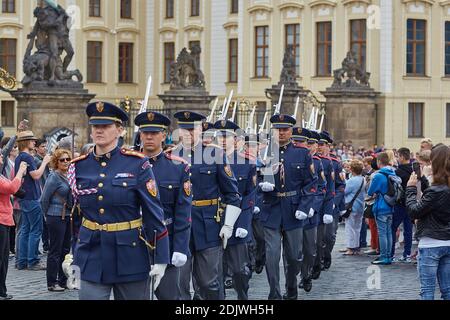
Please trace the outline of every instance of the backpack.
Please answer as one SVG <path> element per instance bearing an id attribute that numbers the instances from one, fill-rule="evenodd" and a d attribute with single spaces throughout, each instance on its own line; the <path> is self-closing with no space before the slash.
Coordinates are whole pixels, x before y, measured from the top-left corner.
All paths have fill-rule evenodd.
<path id="1" fill-rule="evenodd" d="M 390 175 L 383 172 L 378 172 L 383 175 L 387 178 L 388 184 L 388 191 L 386 194 L 382 194 L 385 201 L 389 206 L 393 207 L 396 205 L 401 205 L 403 204 L 403 200 L 405 196 L 405 192 L 403 187 L 402 185 L 402 181 L 400 177 L 395 175 Z"/>

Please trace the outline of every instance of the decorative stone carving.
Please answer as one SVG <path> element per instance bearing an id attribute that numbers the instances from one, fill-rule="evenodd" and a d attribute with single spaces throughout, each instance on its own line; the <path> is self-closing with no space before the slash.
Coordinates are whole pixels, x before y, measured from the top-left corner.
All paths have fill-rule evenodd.
<path id="1" fill-rule="evenodd" d="M 370 85 L 369 81 L 370 77 L 370 73 L 366 72 L 363 67 L 358 65 L 352 51 L 348 51 L 346 58 L 342 61 L 342 68 L 334 70 L 334 81 L 331 88 L 336 89 L 350 88 L 353 89 L 370 89 Z"/>
<path id="2" fill-rule="evenodd" d="M 283 68 L 280 77 L 279 87 L 280 86 L 284 84 L 286 88 L 287 87 L 295 88 L 299 87 L 296 81 L 296 65 L 295 54 L 293 45 L 287 45 L 284 56 L 283 61 Z"/>
<path id="3" fill-rule="evenodd" d="M 67 69 L 71 62 L 74 54 L 74 50 L 69 37 L 69 16 L 61 6 L 50 0 L 43 0 L 34 11 L 34 15 L 37 20 L 32 31 L 28 36 L 29 41 L 23 61 L 23 69 L 25 76 L 21 83 L 25 86 L 28 86 L 34 82 L 41 82 L 45 81 L 50 86 L 60 85 L 65 86 L 79 86 L 71 79 L 75 76 L 78 82 L 82 82 L 82 76 L 79 70 L 68 71 Z M 65 52 L 64 60 L 60 57 Z M 33 47 L 37 50 L 32 54 Z"/>
<path id="4" fill-rule="evenodd" d="M 205 80 L 203 72 L 200 70 L 200 66 L 198 64 L 199 58 L 201 53 L 201 49 L 199 45 L 193 45 L 190 54 L 186 48 L 181 51 L 177 58 L 176 62 L 172 63 L 170 71 L 170 89 L 173 90 L 182 89 L 201 88 L 205 88 Z"/>

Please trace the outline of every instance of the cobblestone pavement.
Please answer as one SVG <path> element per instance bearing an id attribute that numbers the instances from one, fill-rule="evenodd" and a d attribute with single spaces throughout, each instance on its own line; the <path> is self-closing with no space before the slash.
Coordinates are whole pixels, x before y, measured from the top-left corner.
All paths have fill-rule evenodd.
<path id="1" fill-rule="evenodd" d="M 333 255 L 333 262 L 331 268 L 327 271 L 323 272 L 318 280 L 314 280 L 312 292 L 306 293 L 300 288 L 299 295 L 299 300 L 310 300 L 369 299 L 374 300 L 387 299 L 391 300 L 410 299 L 419 299 L 419 283 L 415 264 L 398 263 L 388 266 L 374 267 L 370 263 L 373 258 L 366 256 L 343 256 L 338 250 L 344 248 L 344 228 L 340 226 L 337 240 Z M 47 291 L 45 271 L 20 271 L 14 268 L 13 258 L 10 262 L 7 280 L 8 293 L 13 295 L 15 299 L 32 300 L 71 300 L 78 299 L 77 291 L 66 291 L 62 293 L 55 293 Z M 266 300 L 269 292 L 265 271 L 259 275 L 254 274 L 250 284 L 249 297 L 255 300 Z M 227 299 L 235 299 L 236 297 L 233 290 L 227 290 Z M 379 274 L 379 286 L 371 279 Z M 281 286 L 284 287 L 284 277 L 281 275 L 282 281 Z M 398 249 L 396 254 L 401 254 L 403 249 Z M 435 298 L 441 298 L 437 294 Z M 370 286 L 367 285 L 368 279 Z"/>

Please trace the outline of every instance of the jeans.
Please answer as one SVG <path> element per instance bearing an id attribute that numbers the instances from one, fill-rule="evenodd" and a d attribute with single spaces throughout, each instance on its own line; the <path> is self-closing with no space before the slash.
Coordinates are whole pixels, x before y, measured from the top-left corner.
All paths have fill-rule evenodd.
<path id="1" fill-rule="evenodd" d="M 365 221 L 365 219 L 363 216 L 362 223 L 360 233 L 360 248 L 368 247 L 367 246 L 367 229 L 368 227 Z"/>
<path id="2" fill-rule="evenodd" d="M 401 223 L 403 222 L 404 247 L 403 257 L 411 256 L 412 238 L 412 232 L 413 226 L 410 218 L 405 207 L 401 206 L 395 206 L 394 210 L 392 226 L 392 234 L 393 240 L 391 254 L 393 258 L 395 252 L 395 248 L 396 232 Z"/>
<path id="3" fill-rule="evenodd" d="M 43 229 L 42 218 L 42 213 L 39 201 L 37 200 L 21 200 L 20 204 L 22 212 L 21 223 L 18 240 L 19 256 L 17 265 L 19 269 L 33 266 L 39 263 L 38 252 L 38 248 Z"/>
<path id="4" fill-rule="evenodd" d="M 435 288 L 437 278 L 443 300 L 450 300 L 450 246 L 445 247 L 427 248 L 419 248 L 418 265 L 417 266 L 421 285 L 420 294 L 422 300 L 434 300 Z"/>
<path id="5" fill-rule="evenodd" d="M 376 221 L 378 232 L 379 240 L 380 256 L 380 260 L 391 260 L 392 236 L 392 226 L 393 214 L 388 214 L 386 215 L 376 215 Z"/>

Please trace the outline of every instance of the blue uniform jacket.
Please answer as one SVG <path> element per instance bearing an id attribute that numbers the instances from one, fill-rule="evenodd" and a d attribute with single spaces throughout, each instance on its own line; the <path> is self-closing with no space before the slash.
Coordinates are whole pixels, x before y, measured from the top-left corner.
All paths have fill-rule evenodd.
<path id="1" fill-rule="evenodd" d="M 204 145 L 200 143 L 193 149 L 185 149 L 180 145 L 171 152 L 176 156 L 181 157 L 190 163 L 193 201 L 210 200 L 221 198 L 220 203 L 239 207 L 241 203 L 241 198 L 238 189 L 238 184 L 230 166 L 227 162 L 226 157 L 221 149 L 212 145 Z M 191 240 L 190 245 L 192 251 L 199 251 L 222 245 L 222 240 L 219 236 L 222 222 L 217 223 L 216 218 L 219 205 L 199 206 L 192 205 L 192 214 Z"/>
<path id="2" fill-rule="evenodd" d="M 78 196 L 78 201 L 84 218 L 100 225 L 133 221 L 142 218 L 144 228 L 114 232 L 94 231 L 82 226 L 80 230 L 74 256 L 74 264 L 79 266 L 82 280 L 98 283 L 107 284 L 140 281 L 148 279 L 150 268 L 150 258 L 148 248 L 140 235 L 153 246 L 154 232 L 156 230 L 156 251 L 151 250 L 151 255 L 155 254 L 155 264 L 169 264 L 169 241 L 167 229 L 163 223 L 164 216 L 155 179 L 148 160 L 144 155 L 133 151 L 116 148 L 107 155 L 97 157 L 92 153 L 74 160 L 76 182 L 76 186 L 79 191 L 94 189 L 98 192 Z"/>
<path id="3" fill-rule="evenodd" d="M 329 156 L 332 161 L 335 174 L 335 195 L 334 200 L 335 208 L 333 214 L 334 218 L 339 217 L 341 211 L 345 211 L 345 189 L 346 183 L 342 165 L 338 159 L 333 156 Z"/>
<path id="4" fill-rule="evenodd" d="M 252 238 L 252 221 L 254 208 L 256 200 L 256 185 L 257 181 L 256 174 L 256 163 L 245 155 L 240 153 L 234 152 L 233 157 L 230 161 L 232 170 L 238 182 L 238 189 L 242 199 L 240 207 L 242 210 L 238 219 L 235 224 L 233 232 L 233 236 L 229 239 L 228 244 L 233 245 L 249 242 Z M 247 230 L 248 234 L 246 238 L 239 238 L 235 237 L 237 227 Z"/>
<path id="5" fill-rule="evenodd" d="M 334 207 L 335 185 L 335 173 L 332 161 L 329 157 L 319 155 L 322 162 L 325 177 L 326 181 L 326 191 L 321 211 L 320 212 L 320 224 L 323 224 L 323 216 L 326 214 L 333 215 Z"/>
<path id="6" fill-rule="evenodd" d="M 272 192 L 264 192 L 264 203 L 270 205 L 266 210 L 262 210 L 261 215 L 261 221 L 264 227 L 276 229 L 290 230 L 303 227 L 304 222 L 295 218 L 295 212 L 298 210 L 308 213 L 312 206 L 317 187 L 317 175 L 308 149 L 301 147 L 295 147 L 291 142 L 285 146 L 279 148 L 279 153 L 280 161 L 275 172 L 275 190 Z M 286 193 L 288 192 L 296 193 L 293 195 L 280 197 L 277 193 Z"/>
<path id="7" fill-rule="evenodd" d="M 170 243 L 170 254 L 177 252 L 190 256 L 189 245 L 191 222 L 191 211 L 192 197 L 190 177 L 190 171 L 187 162 L 168 153 L 163 152 L 157 156 L 150 158 L 150 163 L 156 179 L 164 212 L 164 222 L 168 230 Z"/>
<path id="8" fill-rule="evenodd" d="M 313 156 L 313 161 L 317 174 L 318 180 L 316 194 L 315 193 L 313 208 L 315 212 L 313 217 L 306 220 L 304 227 L 306 229 L 310 229 L 315 227 L 319 225 L 319 223 L 321 216 L 320 214 L 325 196 L 326 190 L 326 184 L 327 182 L 325 176 L 321 159 L 316 155 Z"/>

